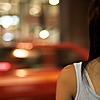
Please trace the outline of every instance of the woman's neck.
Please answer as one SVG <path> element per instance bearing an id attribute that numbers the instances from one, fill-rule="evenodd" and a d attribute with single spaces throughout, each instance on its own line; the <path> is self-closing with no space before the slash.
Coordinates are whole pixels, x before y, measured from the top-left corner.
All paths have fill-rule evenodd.
<path id="1" fill-rule="evenodd" d="M 88 72 L 90 72 L 95 75 L 97 76 L 98 74 L 100 78 L 100 57 L 99 57 L 93 60 L 88 63 L 86 68 Z"/>

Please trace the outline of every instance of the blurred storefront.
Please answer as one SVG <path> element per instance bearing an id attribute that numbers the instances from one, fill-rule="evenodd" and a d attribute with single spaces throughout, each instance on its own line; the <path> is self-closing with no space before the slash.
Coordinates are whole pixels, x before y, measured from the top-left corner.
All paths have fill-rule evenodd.
<path id="1" fill-rule="evenodd" d="M 30 42 L 34 44 L 54 44 L 60 42 L 73 42 L 88 48 L 89 45 L 88 40 L 88 21 L 87 19 L 88 7 L 90 0 L 82 0 L 84 1 L 76 0 L 74 3 L 74 0 L 30 0 L 0 0 L 0 44 L 4 46 L 8 46 L 14 43 L 23 42 Z"/>
<path id="2" fill-rule="evenodd" d="M 0 0 L 0 16 L 1 14 L 0 21 L 0 35 L 1 33 L 0 40 L 1 40 L 0 44 L 7 46 L 13 44 L 11 43 L 26 42 L 30 42 L 34 44 L 50 44 L 60 42 L 60 24 L 59 20 L 60 16 L 60 7 L 59 0 L 4 0 Z"/>

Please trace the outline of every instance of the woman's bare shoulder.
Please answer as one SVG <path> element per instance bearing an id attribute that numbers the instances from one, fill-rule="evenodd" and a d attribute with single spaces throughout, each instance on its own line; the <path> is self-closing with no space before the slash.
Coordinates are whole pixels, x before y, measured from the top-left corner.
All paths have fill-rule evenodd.
<path id="1" fill-rule="evenodd" d="M 58 94 L 60 90 L 64 92 L 63 95 L 65 92 L 66 98 L 61 100 L 65 100 L 65 99 L 73 97 L 73 99 L 76 95 L 77 87 L 77 83 L 75 69 L 73 64 L 69 65 L 63 68 L 60 73 L 58 77 L 57 84 L 58 88 L 57 86 L 58 90 Z M 67 99 L 70 100 L 72 99 Z M 59 89 L 60 88 L 62 89 Z"/>
<path id="2" fill-rule="evenodd" d="M 72 81 L 75 76 L 76 77 L 74 65 L 72 64 L 70 65 L 69 65 L 63 68 L 60 73 L 58 79 L 60 78 L 61 80 L 65 81 L 69 79 L 70 79 L 69 82 L 71 80 Z M 71 79 L 72 77 L 72 80 Z"/>

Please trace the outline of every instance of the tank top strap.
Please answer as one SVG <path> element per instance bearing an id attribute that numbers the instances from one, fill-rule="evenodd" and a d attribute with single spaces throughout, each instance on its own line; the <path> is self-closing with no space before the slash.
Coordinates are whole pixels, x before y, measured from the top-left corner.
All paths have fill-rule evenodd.
<path id="1" fill-rule="evenodd" d="M 82 73 L 81 69 L 82 71 L 82 62 L 78 62 L 80 63 L 74 63 L 75 73 L 76 71 L 77 85 L 77 91 L 76 95 L 75 100 L 100 100 L 100 96 L 94 92 L 92 88 L 91 89 L 90 85 L 88 81 L 90 80 L 87 80 L 87 78 L 88 72 L 86 76 L 86 74 L 83 70 L 83 75 Z"/>
<path id="2" fill-rule="evenodd" d="M 81 77 L 81 72 L 82 62 L 78 62 L 80 63 L 74 63 L 75 70 L 76 72 L 77 84 L 77 91 L 76 95 L 75 100 L 77 100 L 78 96 L 79 98 L 80 89 Z"/>
<path id="3" fill-rule="evenodd" d="M 85 74 L 90 87 L 91 87 L 91 88 L 95 93 L 95 89 L 92 82 L 88 73 L 86 69 L 84 69 Z"/>

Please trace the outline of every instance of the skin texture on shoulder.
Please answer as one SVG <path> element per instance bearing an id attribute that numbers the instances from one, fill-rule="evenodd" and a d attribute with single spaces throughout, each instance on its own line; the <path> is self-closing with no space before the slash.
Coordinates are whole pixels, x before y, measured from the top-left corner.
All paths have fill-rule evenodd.
<path id="1" fill-rule="evenodd" d="M 74 65 L 69 65 L 65 67 L 64 67 L 60 73 L 58 77 L 57 83 L 56 94 L 56 100 L 74 100 L 75 96 L 76 96 L 77 88 L 77 83 L 76 74 L 75 70 Z"/>

